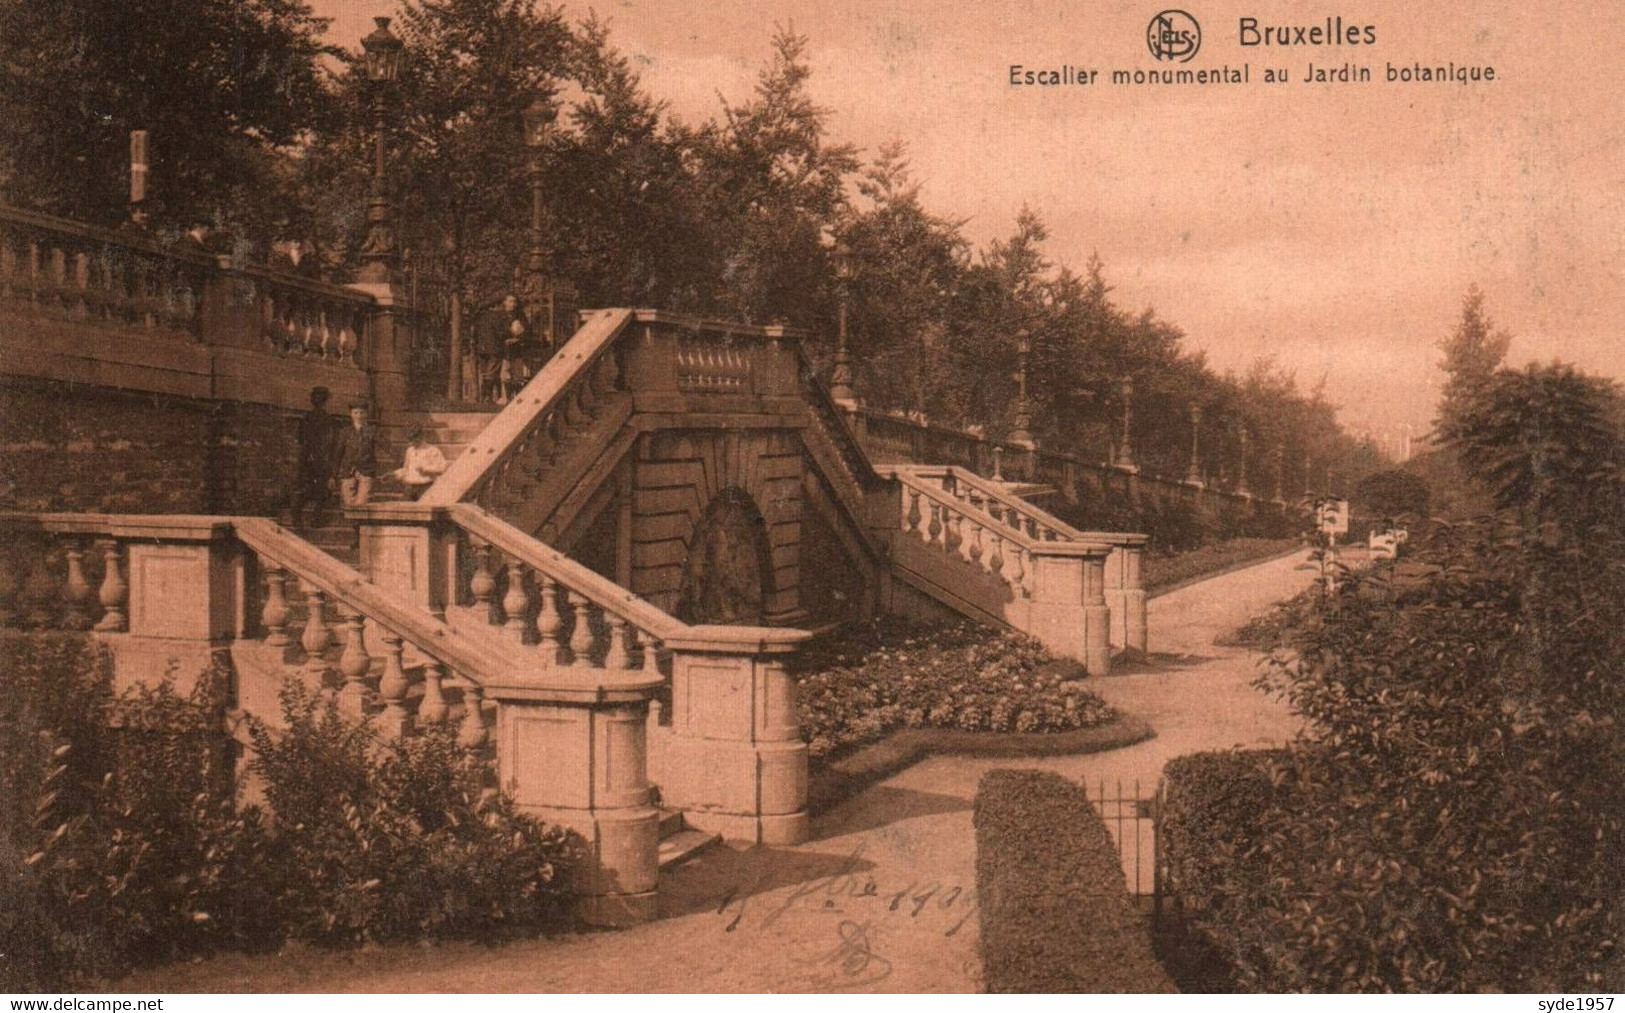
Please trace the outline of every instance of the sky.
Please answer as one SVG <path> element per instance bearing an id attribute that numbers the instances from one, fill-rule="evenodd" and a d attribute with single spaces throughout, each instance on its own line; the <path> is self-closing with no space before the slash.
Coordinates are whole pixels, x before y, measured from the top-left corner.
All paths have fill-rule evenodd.
<path id="1" fill-rule="evenodd" d="M 1495 323 L 1512 334 L 1511 364 L 1558 358 L 1615 378 L 1625 373 L 1625 79 L 1610 46 L 1625 35 L 1625 2 L 1423 4 L 1415 1 L 1159 0 L 1188 12 L 1202 25 L 1202 46 L 1187 64 L 1158 63 L 1148 51 L 1145 28 L 1160 4 L 1108 0 L 983 0 L 976 2 L 789 0 L 607 0 L 564 7 L 608 20 L 613 43 L 634 59 L 650 92 L 691 123 L 717 115 L 722 99 L 747 99 L 778 24 L 810 37 L 811 92 L 829 111 L 829 134 L 872 153 L 887 140 L 903 139 L 931 210 L 967 221 L 966 232 L 978 244 L 1008 233 L 1024 204 L 1051 227 L 1050 258 L 1079 270 L 1098 251 L 1117 302 L 1132 311 L 1151 305 L 1217 367 L 1240 370 L 1269 355 L 1307 387 L 1322 379 L 1346 426 L 1378 432 L 1429 428 L 1439 383 L 1437 340 L 1451 332 L 1468 285 L 1481 285 Z M 1316 26 L 1334 17 L 1376 30 L 1375 45 L 1242 47 L 1241 18 L 1266 26 Z M 1249 65 L 1248 85 L 1110 85 L 1110 70 L 1239 68 Z M 312 0 L 338 42 L 351 46 L 395 0 Z M 1388 83 L 1387 68 L 1450 63 L 1495 69 L 1493 83 Z M 1010 65 L 1096 68 L 1094 86 L 1011 87 Z M 1370 67 L 1372 82 L 1316 85 L 1301 81 L 1310 65 Z M 1263 84 L 1265 67 L 1287 71 L 1286 85 Z"/>

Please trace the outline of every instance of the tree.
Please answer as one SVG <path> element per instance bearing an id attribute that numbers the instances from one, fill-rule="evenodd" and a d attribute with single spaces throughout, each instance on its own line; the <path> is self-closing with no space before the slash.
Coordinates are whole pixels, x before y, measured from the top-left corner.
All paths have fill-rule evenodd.
<path id="1" fill-rule="evenodd" d="M 24 0 L 0 0 L 0 184 L 8 201 L 83 221 L 112 226 L 127 217 L 130 131 L 148 130 L 153 153 L 149 205 L 155 225 L 182 229 L 199 219 L 264 241 L 287 210 L 276 172 L 276 155 L 328 121 L 331 97 L 318 59 L 331 51 L 320 39 L 326 25 L 303 0 L 119 0 L 66 0 L 45 4 Z"/>
<path id="2" fill-rule="evenodd" d="M 1360 481 L 1356 488 L 1354 500 L 1371 514 L 1389 517 L 1408 515 L 1423 517 L 1428 515 L 1430 488 L 1423 478 L 1408 471 L 1397 469 L 1391 469 L 1371 473 Z"/>
<path id="3" fill-rule="evenodd" d="M 1461 316 L 1453 333 L 1441 341 L 1439 346 L 1444 355 L 1439 367 L 1446 373 L 1446 381 L 1439 404 L 1436 428 L 1442 430 L 1452 424 L 1480 386 L 1489 380 L 1506 355 L 1511 339 L 1507 332 L 1496 329 L 1484 309 L 1484 294 L 1476 284 L 1470 286 L 1463 299 Z"/>
<path id="4" fill-rule="evenodd" d="M 826 143 L 827 110 L 813 102 L 807 87 L 812 71 L 804 58 L 809 40 L 789 29 L 780 29 L 773 38 L 773 59 L 759 74 L 753 101 L 723 107 L 723 120 L 696 135 L 696 150 L 714 240 L 723 257 L 723 308 L 746 321 L 766 322 L 780 318 L 806 327 L 829 318 L 830 271 L 822 234 L 836 223 L 846 204 L 846 177 L 858 169 L 856 151 L 851 145 Z"/>
<path id="5" fill-rule="evenodd" d="M 1531 365 L 1522 370 L 1501 370 L 1477 385 L 1440 432 L 1445 444 L 1459 455 L 1465 468 L 1489 489 L 1498 508 L 1519 510 L 1527 523 L 1552 523 L 1572 534 L 1599 523 L 1621 525 L 1621 446 L 1619 436 L 1620 398 L 1613 382 L 1588 376 L 1569 365 L 1554 362 L 1548 366 Z"/>

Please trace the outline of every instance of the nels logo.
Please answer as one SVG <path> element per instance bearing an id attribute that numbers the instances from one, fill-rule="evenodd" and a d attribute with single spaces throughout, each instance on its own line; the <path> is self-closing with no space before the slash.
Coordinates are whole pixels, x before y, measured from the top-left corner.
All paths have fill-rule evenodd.
<path id="1" fill-rule="evenodd" d="M 1147 45 L 1155 59 L 1186 63 L 1195 56 L 1201 44 L 1201 30 L 1197 21 L 1188 13 L 1178 10 L 1166 10 L 1154 15 L 1147 28 Z"/>

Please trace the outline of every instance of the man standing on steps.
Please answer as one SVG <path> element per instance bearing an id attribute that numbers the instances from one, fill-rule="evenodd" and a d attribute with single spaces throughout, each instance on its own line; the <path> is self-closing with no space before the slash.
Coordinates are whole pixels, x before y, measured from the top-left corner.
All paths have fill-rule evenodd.
<path id="1" fill-rule="evenodd" d="M 302 527 L 307 503 L 311 506 L 311 525 L 320 528 L 325 506 L 330 496 L 333 432 L 333 419 L 324 410 L 331 394 L 326 387 L 318 386 L 310 391 L 310 409 L 301 417 L 298 428 L 299 464 L 291 510 L 291 522 L 295 529 Z"/>
<path id="2" fill-rule="evenodd" d="M 345 507 L 363 506 L 369 501 L 377 467 L 376 431 L 370 422 L 368 407 L 365 402 L 357 401 L 350 404 L 350 425 L 345 428 L 338 442 L 337 474 L 342 502 Z"/>

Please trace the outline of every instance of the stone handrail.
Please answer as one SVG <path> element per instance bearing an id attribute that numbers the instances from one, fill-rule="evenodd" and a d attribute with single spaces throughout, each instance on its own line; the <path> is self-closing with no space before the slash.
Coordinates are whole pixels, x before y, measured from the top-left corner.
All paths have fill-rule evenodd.
<path id="1" fill-rule="evenodd" d="M 205 286 L 218 261 L 200 249 L 168 248 L 142 233 L 102 229 L 0 205 L 0 300 L 27 306 L 31 311 L 76 322 L 128 327 L 145 331 L 166 332 L 202 341 L 200 322 Z"/>
<path id="2" fill-rule="evenodd" d="M 927 480 L 906 470 L 895 472 L 895 479 L 903 486 L 899 523 L 903 535 L 913 535 L 931 547 L 1004 581 L 1018 598 L 1031 598 L 1034 588 L 1035 559 L 1040 556 L 1105 556 L 1111 548 L 1108 544 L 1081 540 L 1042 540 Z"/>
<path id="3" fill-rule="evenodd" d="M 564 429 L 590 417 L 595 401 L 616 388 L 620 379 L 614 356 L 605 354 L 632 320 L 631 310 L 607 310 L 594 313 L 524 388 L 475 438 L 445 473 L 439 477 L 421 499 L 426 505 L 445 505 L 482 498 L 494 483 L 501 483 L 528 452 L 544 453 L 564 440 Z"/>
<path id="4" fill-rule="evenodd" d="M 882 465 L 876 469 L 882 474 L 910 484 L 904 477 L 941 490 L 992 515 L 1008 529 L 1019 530 L 1045 546 L 1057 542 L 1078 542 L 1111 547 L 1104 571 L 1104 592 L 1111 609 L 1111 642 L 1114 647 L 1147 650 L 1146 599 L 1142 578 L 1142 556 L 1149 537 L 1141 533 L 1079 531 L 1026 500 L 964 468 L 950 466 Z"/>
<path id="5" fill-rule="evenodd" d="M 1010 528 L 1023 530 L 1029 537 L 1042 541 L 1091 540 L 1088 536 L 993 482 L 982 478 L 966 468 L 956 466 L 912 465 L 877 465 L 877 471 L 888 477 L 897 477 L 906 473 L 944 490 L 962 501 L 967 501 L 1000 519 Z"/>
<path id="6" fill-rule="evenodd" d="M 478 605 L 490 605 L 491 625 L 501 624 L 517 642 L 551 646 L 572 665 L 583 666 L 584 657 L 606 667 L 632 667 L 642 656 L 641 668 L 650 665 L 656 646 L 668 651 L 747 655 L 789 652 L 809 637 L 804 631 L 781 628 L 687 624 L 476 505 L 455 503 L 446 512 L 454 524 L 477 540 L 473 551 L 482 555 L 492 548 L 501 554 L 508 577 L 503 595 L 498 598 L 491 558 L 479 559 L 470 593 Z M 568 623 L 560 612 L 593 615 L 588 626 Z M 592 630 L 591 626 L 601 626 L 609 639 Z M 625 640 L 629 634 L 636 642 L 636 652 Z"/>

